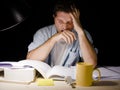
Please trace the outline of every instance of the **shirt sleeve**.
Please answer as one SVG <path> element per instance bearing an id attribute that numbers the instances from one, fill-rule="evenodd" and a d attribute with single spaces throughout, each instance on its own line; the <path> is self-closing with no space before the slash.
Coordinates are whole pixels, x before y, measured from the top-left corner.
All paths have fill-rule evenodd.
<path id="1" fill-rule="evenodd" d="M 28 52 L 36 48 L 41 45 L 46 41 L 53 35 L 56 33 L 56 30 L 54 25 L 49 25 L 51 26 L 47 26 L 40 29 L 35 33 L 33 37 L 33 41 L 28 45 Z"/>
<path id="2" fill-rule="evenodd" d="M 40 29 L 35 33 L 33 37 L 33 41 L 29 44 L 28 48 L 28 52 L 36 48 L 42 44 L 49 38 L 46 31 L 47 29 L 48 28 L 44 28 Z"/>

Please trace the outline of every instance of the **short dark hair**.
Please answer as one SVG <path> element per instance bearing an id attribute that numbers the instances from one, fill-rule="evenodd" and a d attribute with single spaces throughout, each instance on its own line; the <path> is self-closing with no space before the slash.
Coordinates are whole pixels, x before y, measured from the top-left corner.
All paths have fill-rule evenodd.
<path id="1" fill-rule="evenodd" d="M 78 10 L 78 7 L 76 1 L 77 0 L 56 0 L 55 7 L 54 5 L 53 11 L 53 15 L 56 16 L 56 13 L 59 11 L 61 11 L 69 13 L 73 11 L 73 8 L 77 8 Z"/>

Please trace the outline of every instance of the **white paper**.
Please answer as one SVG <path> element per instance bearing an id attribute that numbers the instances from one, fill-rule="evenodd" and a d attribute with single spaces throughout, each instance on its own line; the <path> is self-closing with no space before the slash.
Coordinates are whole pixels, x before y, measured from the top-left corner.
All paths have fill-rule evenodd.
<path id="1" fill-rule="evenodd" d="M 62 81 L 63 79 L 64 81 L 65 77 L 70 76 L 74 81 L 75 79 L 75 67 L 68 67 L 58 66 L 59 65 L 55 66 L 51 69 L 52 70 L 48 72 L 47 75 L 48 78 L 52 78 L 51 77 L 55 79 L 58 79 L 60 80 L 60 76 Z M 59 78 L 57 78 L 57 77 L 58 77 Z"/>
<path id="2" fill-rule="evenodd" d="M 107 66 L 104 68 L 106 68 L 115 72 L 120 74 L 120 66 Z"/>
<path id="3" fill-rule="evenodd" d="M 119 79 L 120 81 L 120 74 L 112 70 L 108 69 L 104 67 L 99 67 L 98 69 L 100 70 L 101 74 L 101 79 L 105 78 L 112 79 Z M 96 78 L 98 77 L 98 72 L 96 71 L 93 72 L 93 77 Z M 112 69 L 113 69 L 113 68 L 112 67 Z M 115 68 L 114 67 L 114 69 L 115 69 Z"/>

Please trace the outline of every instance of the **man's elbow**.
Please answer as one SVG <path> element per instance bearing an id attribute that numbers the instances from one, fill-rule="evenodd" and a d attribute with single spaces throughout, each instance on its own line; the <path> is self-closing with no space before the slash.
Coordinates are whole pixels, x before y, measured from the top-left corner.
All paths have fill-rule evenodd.
<path id="1" fill-rule="evenodd" d="M 97 66 L 97 57 L 91 62 L 94 68 Z"/>

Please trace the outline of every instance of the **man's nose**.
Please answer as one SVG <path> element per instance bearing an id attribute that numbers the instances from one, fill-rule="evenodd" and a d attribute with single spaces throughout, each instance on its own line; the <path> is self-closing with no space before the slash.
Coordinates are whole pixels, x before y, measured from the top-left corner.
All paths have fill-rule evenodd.
<path id="1" fill-rule="evenodd" d="M 63 24 L 62 26 L 63 30 L 66 30 L 67 28 L 67 24 Z"/>

